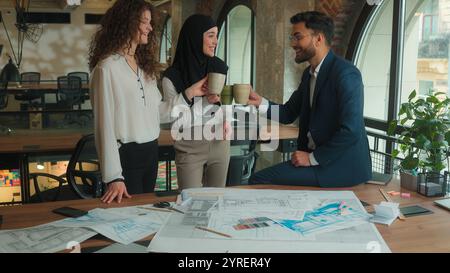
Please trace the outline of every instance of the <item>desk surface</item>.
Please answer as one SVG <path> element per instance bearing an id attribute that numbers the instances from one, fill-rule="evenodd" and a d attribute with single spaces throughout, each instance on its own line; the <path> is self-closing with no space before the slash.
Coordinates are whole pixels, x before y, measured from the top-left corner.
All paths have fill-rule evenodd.
<path id="1" fill-rule="evenodd" d="M 16 130 L 12 135 L 0 135 L 0 153 L 16 153 L 39 152 L 64 152 L 74 150 L 78 141 L 84 135 L 92 132 L 89 130 L 76 131 L 64 130 L 47 130 Z M 279 129 L 279 134 L 277 137 L 280 139 L 288 139 L 297 138 L 298 134 L 298 128 L 281 125 Z M 158 140 L 160 146 L 171 146 L 174 142 L 171 136 L 170 130 L 161 130 L 160 136 Z M 270 129 L 262 130 L 270 132 Z"/>
<path id="2" fill-rule="evenodd" d="M 450 212 L 447 211 L 433 205 L 433 199 L 426 198 L 416 193 L 412 193 L 412 199 L 403 199 L 399 197 L 392 197 L 394 202 L 399 202 L 401 207 L 414 204 L 418 204 L 435 212 L 432 214 L 407 218 L 405 222 L 397 220 L 390 226 L 375 224 L 392 252 L 450 252 Z M 51 212 L 52 209 L 64 206 L 70 206 L 84 210 L 88 210 L 99 207 L 103 208 L 112 207 L 132 206 L 153 203 L 160 201 L 174 201 L 176 197 L 170 197 L 158 198 L 153 194 L 144 194 L 140 195 L 135 195 L 130 199 L 124 199 L 121 205 L 116 203 L 108 205 L 101 203 L 99 199 L 66 201 L 8 207 L 0 207 L 0 214 L 3 215 L 3 223 L 0 229 L 8 229 L 23 228 L 42 224 L 61 219 L 62 217 Z M 322 190 L 353 190 L 359 199 L 372 204 L 377 204 L 384 200 L 379 191 L 379 186 L 366 184 L 351 188 L 329 189 Z M 256 186 L 240 186 L 244 188 L 265 189 L 302 190 L 319 190 L 321 189 L 306 187 L 258 185 Z M 97 236 L 96 238 L 85 241 L 81 248 L 105 246 L 113 243 L 108 239 Z M 386 190 L 395 190 L 399 191 L 399 187 L 398 183 L 393 181 L 387 186 L 382 188 Z M 151 240 L 151 236 L 143 240 Z"/>
<path id="3" fill-rule="evenodd" d="M 55 91 L 58 89 L 57 82 L 47 82 L 49 83 L 31 84 L 23 84 L 19 86 L 15 84 L 8 85 L 8 91 L 14 92 L 15 91 L 34 90 L 38 90 L 36 91 L 42 90 L 46 91 L 50 90 L 54 90 Z M 82 89 L 89 89 L 89 84 L 83 83 L 82 85 Z"/>

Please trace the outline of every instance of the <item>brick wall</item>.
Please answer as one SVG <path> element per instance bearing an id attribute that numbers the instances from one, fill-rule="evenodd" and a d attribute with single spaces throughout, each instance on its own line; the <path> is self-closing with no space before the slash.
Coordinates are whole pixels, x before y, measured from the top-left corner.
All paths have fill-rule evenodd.
<path id="1" fill-rule="evenodd" d="M 356 21 L 360 15 L 361 11 L 365 4 L 365 1 L 359 0 L 316 0 L 316 10 L 320 11 L 332 17 L 335 23 L 335 35 L 332 46 L 334 51 L 339 55 L 344 56 L 348 48 L 348 44 L 354 29 Z"/>

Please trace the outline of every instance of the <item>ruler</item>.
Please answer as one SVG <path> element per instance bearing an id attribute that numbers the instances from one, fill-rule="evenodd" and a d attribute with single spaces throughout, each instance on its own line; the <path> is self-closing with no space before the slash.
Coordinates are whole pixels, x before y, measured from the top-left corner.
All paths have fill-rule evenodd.
<path id="1" fill-rule="evenodd" d="M 379 190 L 387 202 L 393 202 L 389 195 L 386 193 L 384 189 L 379 188 Z M 398 219 L 402 220 L 402 221 L 406 220 L 406 218 L 400 211 L 399 214 Z"/>

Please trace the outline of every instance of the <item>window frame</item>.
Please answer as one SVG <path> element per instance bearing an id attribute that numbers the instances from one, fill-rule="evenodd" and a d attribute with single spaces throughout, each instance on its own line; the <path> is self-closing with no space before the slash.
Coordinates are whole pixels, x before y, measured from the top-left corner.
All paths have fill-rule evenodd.
<path id="1" fill-rule="evenodd" d="M 218 30 L 219 35 L 221 30 L 222 24 L 225 29 L 224 37 L 223 35 L 224 41 L 224 62 L 227 63 L 228 59 L 228 42 L 229 32 L 228 25 L 229 27 L 228 20 L 228 16 L 231 11 L 236 7 L 240 5 L 245 6 L 250 9 L 251 13 L 251 59 L 250 64 L 251 62 L 250 73 L 250 83 L 253 87 L 255 80 L 255 35 L 256 37 L 255 30 L 255 20 L 256 14 L 251 4 L 251 0 L 232 0 L 230 1 L 226 1 L 219 14 L 217 22 Z"/>
<path id="2" fill-rule="evenodd" d="M 367 117 L 364 117 L 366 126 L 367 127 L 387 132 L 388 127 L 390 122 L 396 119 L 400 102 L 400 93 L 402 89 L 402 79 L 404 48 L 406 12 L 406 0 L 393 0 L 393 19 L 392 32 L 390 73 L 388 99 L 388 113 L 386 121 Z M 352 34 L 346 56 L 346 58 L 355 64 L 361 45 L 371 23 L 376 17 L 384 1 L 378 5 L 370 5 L 366 3 L 356 23 L 356 26 Z M 386 142 L 386 153 L 390 154 L 393 150 L 394 143 L 391 141 Z"/>

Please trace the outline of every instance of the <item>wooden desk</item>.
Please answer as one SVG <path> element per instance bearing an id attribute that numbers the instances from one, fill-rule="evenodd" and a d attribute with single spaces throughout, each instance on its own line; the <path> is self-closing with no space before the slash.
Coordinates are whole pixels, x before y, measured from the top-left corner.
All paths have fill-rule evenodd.
<path id="1" fill-rule="evenodd" d="M 79 139 L 86 134 L 92 133 L 91 130 L 74 131 L 70 130 L 47 130 L 15 130 L 13 134 L 9 135 L 0 135 L 0 153 L 14 153 L 37 152 L 73 151 Z M 272 139 L 281 139 L 279 140 L 297 138 L 299 129 L 294 127 L 281 125 L 279 129 L 279 133 L 276 137 L 271 135 Z M 174 143 L 170 130 L 161 130 L 159 139 L 158 140 L 160 146 L 172 146 Z M 263 138 L 268 139 L 268 135 L 266 133 Z M 270 131 L 270 126 L 268 130 Z"/>
<path id="2" fill-rule="evenodd" d="M 17 93 L 22 92 L 26 90 L 35 91 L 41 91 L 49 93 L 56 93 L 57 89 L 58 89 L 57 82 L 44 82 L 46 83 L 34 84 L 23 84 L 19 86 L 15 84 L 8 85 L 8 87 L 7 91 L 10 93 Z M 82 84 L 82 89 L 87 90 L 89 90 L 89 84 L 85 83 Z"/>
<path id="3" fill-rule="evenodd" d="M 399 202 L 401 207 L 414 204 L 418 204 L 435 212 L 432 214 L 407 218 L 405 222 L 397 220 L 390 226 L 375 224 L 392 252 L 450 252 L 450 212 L 446 211 L 432 204 L 433 199 L 426 198 L 414 192 L 411 199 L 402 199 L 398 197 L 393 197 L 395 202 Z M 61 219 L 62 217 L 51 212 L 52 209 L 64 206 L 70 206 L 85 210 L 101 207 L 101 208 L 130 206 L 154 203 L 158 201 L 174 201 L 175 197 L 158 198 L 153 194 L 134 195 L 131 199 L 123 199 L 122 205 L 116 203 L 109 205 L 102 204 L 99 199 L 89 200 L 79 200 L 25 205 L 10 207 L 0 207 L 0 214 L 3 215 L 3 223 L 0 229 L 8 229 L 23 228 L 42 224 Z M 372 204 L 377 204 L 384 200 L 379 191 L 379 186 L 366 184 L 351 188 L 325 189 L 322 190 L 350 190 L 354 191 L 358 198 Z M 288 186 L 255 185 L 257 186 L 241 186 L 238 188 L 269 189 L 292 190 L 321 190 L 317 188 Z M 83 243 L 81 248 L 105 246 L 111 244 L 111 240 L 98 236 Z M 400 191 L 399 184 L 393 181 L 383 189 Z M 151 236 L 142 240 L 151 240 Z"/>
<path id="4" fill-rule="evenodd" d="M 71 154 L 75 149 L 77 143 L 83 135 L 93 133 L 89 130 L 80 131 L 62 130 L 16 130 L 12 135 L 0 135 L 0 156 L 7 157 L 13 155 L 18 158 L 18 168 L 20 169 L 21 181 L 22 202 L 25 203 L 29 202 L 30 196 L 30 188 L 28 180 L 29 174 L 28 165 L 29 167 L 29 157 L 35 155 L 58 154 Z M 173 149 L 174 141 L 169 130 L 161 130 L 160 136 L 158 140 L 160 148 L 159 153 L 160 160 L 166 162 L 166 176 L 168 183 L 166 183 L 166 190 L 171 190 L 171 162 L 174 158 L 175 153 Z M 271 136 L 272 139 L 279 138 L 297 138 L 298 132 L 298 128 L 281 125 L 279 129 L 279 134 Z M 270 129 L 261 131 L 266 131 L 270 132 Z"/>

